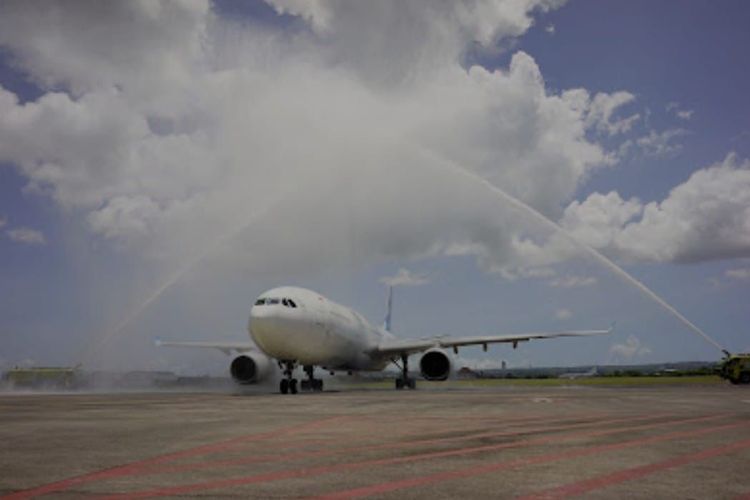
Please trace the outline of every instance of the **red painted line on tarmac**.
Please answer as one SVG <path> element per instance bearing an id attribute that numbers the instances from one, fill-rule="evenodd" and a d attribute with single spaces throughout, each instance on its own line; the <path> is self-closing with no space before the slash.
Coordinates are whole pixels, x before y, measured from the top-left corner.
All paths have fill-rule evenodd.
<path id="1" fill-rule="evenodd" d="M 312 429 L 343 418 L 339 416 L 314 421 L 256 434 L 234 438 L 219 442 L 205 445 L 129 463 L 119 466 L 73 477 L 39 486 L 0 497 L 0 500 L 23 500 L 46 494 L 67 490 L 71 487 L 95 481 L 130 475 L 148 474 L 152 466 L 169 460 L 213 452 L 227 449 L 239 443 L 269 439 Z"/>
<path id="2" fill-rule="evenodd" d="M 283 455 L 265 455 L 243 458 L 193 463 L 163 467 L 151 468 L 148 473 L 155 474 L 182 472 L 194 470 L 258 463 L 267 463 L 296 460 L 307 458 L 318 458 L 348 453 L 398 448 L 403 448 L 442 443 L 459 440 L 498 437 L 511 437 L 541 432 L 549 432 L 575 429 L 588 426 L 657 419 L 666 415 L 652 415 L 648 416 L 622 418 L 600 421 L 579 422 L 574 424 L 530 428 L 514 431 L 497 431 L 468 435 L 464 435 L 408 441 L 404 441 L 313 451 L 295 453 Z"/>
<path id="3" fill-rule="evenodd" d="M 302 452 L 283 455 L 265 455 L 243 458 L 204 462 L 152 468 L 149 472 L 153 474 L 183 472 L 193 470 L 242 465 L 254 463 L 267 463 L 297 460 L 307 458 L 318 458 L 332 456 L 344 453 L 349 453 L 421 446 L 460 440 L 499 437 L 513 437 L 528 434 L 569 430 L 596 425 L 604 425 L 643 420 L 650 420 L 663 417 L 666 415 L 649 415 L 651 416 L 632 417 L 575 423 L 562 425 L 530 428 L 514 431 L 495 431 L 469 435 L 464 435 L 408 441 L 403 441 L 325 450 Z"/>
<path id="4" fill-rule="evenodd" d="M 675 439 L 699 436 L 705 434 L 726 430 L 749 425 L 744 422 L 696 430 L 676 432 L 612 444 L 578 448 L 570 451 L 544 455 L 473 467 L 409 478 L 404 480 L 381 483 L 365 487 L 336 492 L 315 497 L 318 500 L 335 500 L 348 499 L 386 493 L 406 488 L 465 478 L 473 476 L 545 463 L 574 458 L 637 446 Z"/>
<path id="5" fill-rule="evenodd" d="M 217 443 L 197 447 L 159 456 L 148 461 L 149 465 L 162 463 L 188 457 L 219 452 L 250 442 L 284 436 L 293 435 L 303 431 L 308 431 L 328 424 L 334 421 L 339 421 L 352 417 L 348 416 L 336 416 L 298 425 L 285 429 L 277 430 L 250 436 L 243 438 L 233 438 Z"/>
<path id="6" fill-rule="evenodd" d="M 474 453 L 537 445 L 541 445 L 573 438 L 606 435 L 654 428 L 669 425 L 704 422 L 726 417 L 726 414 L 720 414 L 679 420 L 647 424 L 616 429 L 599 430 L 532 439 L 522 441 L 433 452 L 401 457 L 378 459 L 364 461 L 279 471 L 248 476 L 244 476 L 214 481 L 132 492 L 121 495 L 113 495 L 105 498 L 109 499 L 122 498 L 145 498 L 157 496 L 179 495 L 212 489 L 222 488 L 312 476 L 367 467 L 405 463 L 435 458 L 465 455 Z M 742 423 L 729 426 L 734 427 L 746 424 Z M 444 477 L 445 473 L 437 476 Z M 642 442 L 648 442 L 647 438 Z"/>
<path id="7" fill-rule="evenodd" d="M 750 447 L 750 439 L 739 442 L 703 450 L 698 452 L 687 454 L 659 462 L 622 470 L 612 473 L 538 492 L 521 498 L 521 500 L 532 500 L 557 499 L 580 495 L 588 492 L 605 488 L 612 485 L 640 478 L 664 470 L 734 452 Z"/>
<path id="8" fill-rule="evenodd" d="M 54 482 L 0 497 L 0 500 L 18 500 L 65 490 L 78 485 L 125 476 L 137 476 L 167 472 L 175 472 L 205 467 L 203 462 L 191 467 L 191 465 L 166 467 L 161 465 L 166 462 L 189 457 L 214 453 L 252 442 L 290 435 L 320 427 L 334 421 L 350 418 L 370 418 L 366 416 L 347 415 L 327 418 L 286 428 L 208 444 L 114 467 Z M 519 416 L 512 419 L 503 420 L 503 423 L 520 423 L 526 421 L 540 420 L 541 416 L 531 417 Z M 235 462 L 236 464 L 251 463 L 258 461 L 254 459 L 245 459 Z M 310 456 L 316 456 L 318 452 L 310 452 Z M 282 448 L 287 447 L 287 443 L 281 443 Z M 261 458 L 265 460 L 271 460 L 270 456 Z M 218 466 L 230 464 L 218 462 Z"/>

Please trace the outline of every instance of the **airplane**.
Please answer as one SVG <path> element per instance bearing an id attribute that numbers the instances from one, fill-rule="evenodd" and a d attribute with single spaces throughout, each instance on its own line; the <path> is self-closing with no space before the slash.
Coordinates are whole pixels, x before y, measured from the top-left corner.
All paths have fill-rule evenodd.
<path id="1" fill-rule="evenodd" d="M 481 345 L 486 353 L 489 343 L 511 343 L 515 349 L 519 343 L 535 339 L 577 336 L 587 336 L 611 333 L 612 329 L 463 337 L 441 336 L 417 339 L 400 339 L 391 334 L 391 318 L 393 290 L 389 288 L 385 321 L 381 328 L 372 324 L 356 311 L 333 301 L 314 291 L 298 287 L 287 286 L 270 289 L 259 296 L 251 309 L 247 328 L 250 338 L 255 342 L 196 342 L 156 341 L 159 346 L 210 348 L 218 349 L 228 355 L 236 354 L 230 365 L 230 373 L 233 379 L 240 384 L 258 383 L 270 377 L 275 363 L 284 372 L 278 390 L 283 394 L 295 394 L 299 391 L 323 391 L 323 381 L 314 377 L 315 366 L 330 372 L 380 371 L 393 362 L 400 370 L 401 374 L 395 381 L 395 389 L 416 389 L 416 380 L 409 376 L 408 357 L 413 354 L 423 353 L 419 361 L 420 376 L 429 381 L 445 381 L 454 370 L 450 350 L 457 355 L 459 347 Z M 307 378 L 298 382 L 293 374 L 297 366 L 302 366 Z"/>

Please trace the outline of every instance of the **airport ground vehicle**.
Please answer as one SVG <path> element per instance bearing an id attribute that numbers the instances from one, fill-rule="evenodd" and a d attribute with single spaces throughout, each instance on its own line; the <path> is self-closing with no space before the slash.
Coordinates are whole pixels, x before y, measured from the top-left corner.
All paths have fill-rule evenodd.
<path id="1" fill-rule="evenodd" d="M 721 377 L 728 380 L 734 384 L 750 384 L 750 353 L 745 353 L 731 354 L 727 353 L 727 355 L 722 361 L 718 368 L 718 372 Z"/>
<path id="2" fill-rule="evenodd" d="M 6 372 L 3 376 L 4 385 L 11 388 L 44 388 L 71 389 L 76 387 L 78 383 L 78 366 L 74 367 L 16 367 Z"/>

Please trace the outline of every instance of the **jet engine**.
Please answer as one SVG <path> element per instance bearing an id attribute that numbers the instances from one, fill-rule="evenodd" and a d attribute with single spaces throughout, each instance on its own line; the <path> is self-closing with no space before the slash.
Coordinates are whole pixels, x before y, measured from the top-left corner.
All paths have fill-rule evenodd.
<path id="1" fill-rule="evenodd" d="M 236 357 L 232 362 L 230 366 L 230 372 L 233 379 L 240 384 L 250 384 L 257 383 L 268 377 L 271 372 L 272 363 L 264 354 L 257 352 L 246 352 Z"/>
<path id="2" fill-rule="evenodd" d="M 444 381 L 450 376 L 452 369 L 452 365 L 451 358 L 443 350 L 435 348 L 427 351 L 422 356 L 419 363 L 421 375 L 425 380 L 432 381 Z"/>

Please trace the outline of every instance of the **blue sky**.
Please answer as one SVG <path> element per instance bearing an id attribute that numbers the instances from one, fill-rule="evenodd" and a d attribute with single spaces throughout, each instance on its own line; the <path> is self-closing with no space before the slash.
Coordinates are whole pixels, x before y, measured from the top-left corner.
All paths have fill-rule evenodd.
<path id="1" fill-rule="evenodd" d="M 750 8 L 742 1 L 729 1 L 718 8 L 709 2 L 689 1 L 679 3 L 638 1 L 607 3 L 583 0 L 569 3 L 564 8 L 548 13 L 519 43 L 518 47 L 533 54 L 541 68 L 549 87 L 562 89 L 580 86 L 599 91 L 627 90 L 638 96 L 638 106 L 651 110 L 650 121 L 654 126 L 669 127 L 675 125 L 674 114 L 666 110 L 667 104 L 674 102 L 695 112 L 689 123 L 683 125 L 690 133 L 679 158 L 635 158 L 620 168 L 606 171 L 582 188 L 586 191 L 616 189 L 622 193 L 650 199 L 661 199 L 676 184 L 696 169 L 711 163 L 729 151 L 735 151 L 746 158 L 750 152 L 750 137 L 744 132 L 750 129 L 750 114 L 740 111 L 750 109 L 750 99 L 740 83 L 750 78 L 750 66 L 745 48 L 750 44 L 750 34 L 744 27 L 750 18 Z M 543 30 L 551 25 L 556 27 L 553 37 Z M 648 175 L 649 183 L 643 182 L 637 174 Z"/>
<path id="2" fill-rule="evenodd" d="M 719 353 L 631 287 L 466 176 L 450 171 L 457 168 L 485 179 L 543 213 L 629 271 L 731 350 L 749 350 L 747 297 L 750 287 L 750 101 L 747 92 L 750 7 L 744 2 L 646 2 L 575 1 L 545 10 L 531 0 L 518 12 L 475 1 L 465 13 L 452 4 L 414 2 L 375 10 L 371 5 L 199 2 L 148 8 L 112 3 L 93 10 L 77 3 L 9 3 L 0 8 L 0 288 L 0 362 L 160 368 L 192 373 L 227 369 L 222 354 L 154 351 L 151 339 L 242 339 L 250 303 L 265 289 L 284 283 L 309 287 L 357 309 L 374 322 L 382 321 L 386 281 L 399 273 L 407 284 L 397 287 L 393 326 L 399 336 L 496 333 L 619 326 L 612 338 L 539 342 L 511 349 L 463 350 L 463 362 L 477 366 L 565 365 L 718 359 Z M 143 301 L 189 262 L 196 262 L 143 311 Z M 112 329 L 135 310 L 139 311 L 121 330 Z"/>

